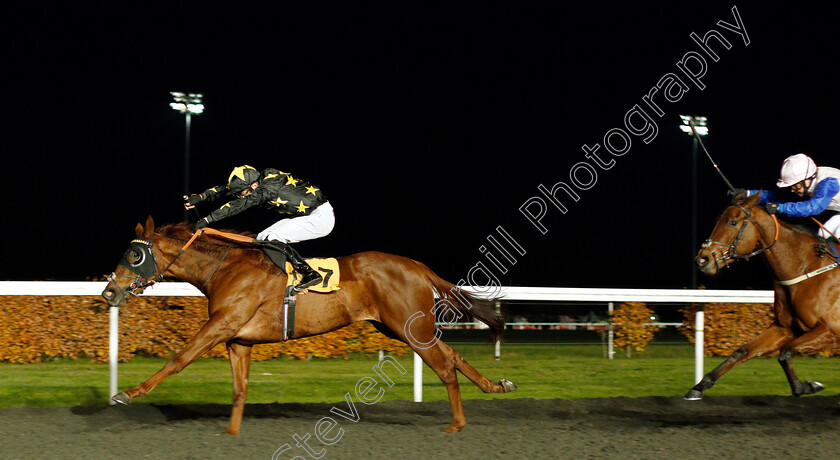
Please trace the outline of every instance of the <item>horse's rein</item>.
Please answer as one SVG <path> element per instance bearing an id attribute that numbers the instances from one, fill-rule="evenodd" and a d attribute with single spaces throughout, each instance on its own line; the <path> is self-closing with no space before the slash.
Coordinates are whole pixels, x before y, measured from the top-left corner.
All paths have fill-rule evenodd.
<path id="1" fill-rule="evenodd" d="M 816 222 L 819 227 L 828 234 L 835 238 L 835 240 L 836 240 L 840 241 L 837 237 L 820 222 L 815 218 L 810 218 L 815 222 Z"/>
<path id="2" fill-rule="evenodd" d="M 218 236 L 236 242 L 253 243 L 257 240 L 253 238 L 233 233 L 224 232 L 207 227 L 198 229 L 181 249 L 178 255 L 179 255 L 186 251 L 200 235 L 205 234 Z"/>

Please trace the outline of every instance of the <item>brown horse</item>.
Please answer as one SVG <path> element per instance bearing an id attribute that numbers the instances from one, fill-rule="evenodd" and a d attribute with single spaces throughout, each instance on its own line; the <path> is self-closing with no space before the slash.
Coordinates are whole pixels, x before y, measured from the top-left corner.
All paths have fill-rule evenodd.
<path id="1" fill-rule="evenodd" d="M 768 214 L 758 202 L 757 194 L 724 210 L 710 236 L 694 260 L 702 272 L 712 275 L 737 260 L 762 255 L 775 275 L 774 304 L 775 321 L 755 339 L 739 348 L 720 365 L 706 375 L 684 397 L 690 400 L 700 399 L 705 391 L 734 366 L 755 357 L 779 352 L 778 359 L 786 375 L 795 396 L 815 393 L 825 388 L 820 382 L 800 381 L 793 370 L 791 360 L 794 355 L 815 353 L 840 346 L 840 271 L 824 241 L 804 228 L 780 221 L 773 215 Z"/>
<path id="2" fill-rule="evenodd" d="M 227 434 L 238 434 L 245 405 L 251 348 L 254 344 L 280 342 L 283 336 L 281 312 L 287 276 L 272 263 L 255 244 L 237 243 L 204 235 L 192 242 L 190 227 L 183 223 L 155 229 L 151 216 L 144 226 L 137 224 L 136 238 L 131 244 L 102 294 L 110 306 L 123 306 L 130 295 L 138 294 L 146 287 L 166 276 L 178 278 L 199 288 L 208 299 L 208 320 L 187 345 L 158 372 L 141 384 L 113 397 L 116 402 L 127 404 L 134 398 L 145 396 L 168 377 L 180 371 L 219 343 L 226 343 L 233 374 L 233 407 Z M 376 252 L 367 252 L 339 258 L 340 289 L 329 293 L 308 293 L 297 295 L 294 336 L 298 338 L 326 333 L 359 321 L 368 321 L 386 335 L 409 344 L 446 385 L 454 419 L 444 432 L 457 432 L 466 424 L 456 371 L 460 372 L 487 394 L 515 391 L 516 385 L 504 379 L 495 384 L 483 376 L 462 358 L 459 353 L 435 337 L 434 293 L 446 301 L 446 308 L 467 311 L 490 326 L 495 339 L 501 334 L 504 324 L 492 302 L 460 292 L 454 285 L 440 278 L 424 265 L 408 258 Z"/>

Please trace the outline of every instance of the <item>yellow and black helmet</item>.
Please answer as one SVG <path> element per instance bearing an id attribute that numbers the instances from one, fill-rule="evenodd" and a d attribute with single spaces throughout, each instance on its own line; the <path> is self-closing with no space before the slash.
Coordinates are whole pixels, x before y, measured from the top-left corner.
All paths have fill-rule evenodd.
<path id="1" fill-rule="evenodd" d="M 254 167 L 247 165 L 243 165 L 234 168 L 229 177 L 228 184 L 229 193 L 233 194 L 237 194 L 247 188 L 253 183 L 258 181 L 260 177 L 260 173 Z"/>

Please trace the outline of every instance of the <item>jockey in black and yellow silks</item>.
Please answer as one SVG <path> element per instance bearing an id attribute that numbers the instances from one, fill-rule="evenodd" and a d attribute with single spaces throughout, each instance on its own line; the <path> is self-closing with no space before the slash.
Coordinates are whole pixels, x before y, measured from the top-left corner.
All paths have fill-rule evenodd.
<path id="1" fill-rule="evenodd" d="M 266 169 L 261 172 L 250 166 L 244 165 L 235 168 L 229 176 L 227 185 L 213 187 L 199 194 L 190 195 L 186 200 L 185 209 L 192 209 L 201 201 L 213 201 L 233 196 L 233 198 L 194 224 L 194 231 L 225 218 L 232 216 L 252 207 L 259 206 L 280 213 L 284 217 L 258 234 L 257 240 L 277 242 L 284 250 L 293 267 L 304 276 L 296 290 L 302 290 L 321 281 L 321 275 L 306 264 L 295 251 L 288 247 L 287 244 L 323 237 L 330 233 L 334 226 L 334 213 L 332 207 L 321 190 L 310 183 L 285 172 L 270 168 Z"/>

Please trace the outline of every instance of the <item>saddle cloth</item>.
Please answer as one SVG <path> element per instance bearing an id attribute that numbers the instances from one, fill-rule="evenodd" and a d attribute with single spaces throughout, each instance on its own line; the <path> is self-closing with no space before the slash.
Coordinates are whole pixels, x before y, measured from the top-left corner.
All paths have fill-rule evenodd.
<path id="1" fill-rule="evenodd" d="M 314 258 L 305 260 L 308 265 L 320 273 L 323 278 L 322 283 L 311 286 L 303 291 L 305 292 L 311 291 L 323 293 L 331 292 L 339 289 L 340 274 L 338 261 L 334 258 Z M 286 261 L 286 272 L 289 273 L 287 284 L 289 286 L 297 284 L 303 276 L 294 271 L 290 263 Z"/>

